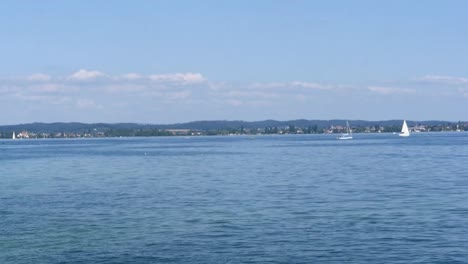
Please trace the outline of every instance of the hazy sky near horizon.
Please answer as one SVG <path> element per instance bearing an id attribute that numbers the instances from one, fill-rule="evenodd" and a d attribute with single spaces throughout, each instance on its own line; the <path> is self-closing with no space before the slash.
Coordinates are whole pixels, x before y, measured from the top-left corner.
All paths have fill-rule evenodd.
<path id="1" fill-rule="evenodd" d="M 468 1 L 308 1 L 304 0 L 212 1 L 91 1 L 19 1 L 0 1 L 0 103 L 3 109 L 0 124 L 56 121 L 170 123 L 198 120 L 331 119 L 356 119 L 375 120 L 398 119 L 423 120 L 468 120 Z"/>

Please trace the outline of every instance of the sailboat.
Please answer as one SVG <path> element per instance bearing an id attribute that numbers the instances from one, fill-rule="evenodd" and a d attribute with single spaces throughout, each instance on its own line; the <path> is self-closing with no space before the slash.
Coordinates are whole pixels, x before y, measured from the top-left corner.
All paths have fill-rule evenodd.
<path id="1" fill-rule="evenodd" d="M 342 140 L 348 140 L 353 139 L 352 134 L 352 132 L 349 125 L 348 121 L 346 121 L 346 133 L 342 134 L 338 137 L 337 138 L 337 139 Z"/>
<path id="2" fill-rule="evenodd" d="M 13 140 L 16 139 L 16 136 L 14 131 L 13 130 L 12 138 Z"/>
<path id="3" fill-rule="evenodd" d="M 407 125 L 407 124 L 405 119 L 403 122 L 401 133 L 398 135 L 402 137 L 406 137 L 410 136 L 410 132 Z"/>

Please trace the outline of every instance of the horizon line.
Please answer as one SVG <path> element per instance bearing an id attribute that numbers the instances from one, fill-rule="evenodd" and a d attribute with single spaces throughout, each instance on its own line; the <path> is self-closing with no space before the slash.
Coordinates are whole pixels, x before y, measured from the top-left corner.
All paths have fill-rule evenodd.
<path id="1" fill-rule="evenodd" d="M 196 120 L 183 122 L 165 123 L 134 122 L 128 122 L 124 121 L 120 122 L 91 122 L 69 121 L 60 121 L 46 122 L 38 121 L 25 123 L 7 124 L 0 124 L 0 126 L 14 126 L 36 124 L 70 124 L 74 123 L 83 124 L 125 124 L 148 125 L 163 125 L 167 126 L 172 125 L 184 124 L 200 122 L 238 122 L 251 123 L 268 121 L 281 122 L 304 121 L 315 121 L 324 122 L 339 121 L 362 122 L 380 122 L 397 121 L 401 121 L 405 120 L 408 122 L 448 122 L 452 123 L 463 122 L 468 122 L 468 121 L 464 120 L 459 120 L 455 121 L 451 120 L 439 120 L 435 119 L 429 120 L 421 120 L 399 119 L 388 119 L 376 120 L 354 119 L 345 119 L 341 118 L 327 119 L 312 119 L 298 118 L 300 119 L 281 120 L 271 119 L 255 120 L 257 121 L 235 120 L 220 119 L 210 120 Z"/>

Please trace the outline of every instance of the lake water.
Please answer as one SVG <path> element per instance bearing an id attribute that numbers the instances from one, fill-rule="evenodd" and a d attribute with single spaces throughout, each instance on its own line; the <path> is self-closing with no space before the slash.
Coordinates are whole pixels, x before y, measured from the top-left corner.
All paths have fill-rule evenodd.
<path id="1" fill-rule="evenodd" d="M 110 139 L 0 140 L 0 263 L 291 263 L 468 263 L 468 133 L 417 133 L 406 139 L 390 134 L 356 134 L 354 140 L 340 141 L 332 135 L 128 138 Z"/>

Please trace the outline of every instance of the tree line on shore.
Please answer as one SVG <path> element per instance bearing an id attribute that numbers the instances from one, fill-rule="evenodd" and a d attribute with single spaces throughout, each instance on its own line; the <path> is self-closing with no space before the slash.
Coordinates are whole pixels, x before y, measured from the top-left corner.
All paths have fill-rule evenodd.
<path id="1" fill-rule="evenodd" d="M 345 120 L 304 120 L 282 121 L 267 120 L 265 121 L 249 122 L 241 121 L 199 121 L 181 124 L 165 125 L 124 123 L 114 124 L 99 123 L 95 124 L 73 123 L 37 123 L 16 125 L 0 126 L 0 138 L 11 138 L 15 131 L 19 138 L 64 138 L 87 137 L 139 137 L 162 136 L 193 135 L 230 135 L 253 134 L 312 134 L 335 133 L 342 133 L 344 129 Z M 353 133 L 376 133 L 381 132 L 385 133 L 400 132 L 402 120 L 377 121 L 368 121 L 356 120 L 350 121 Z M 463 131 L 468 126 L 468 122 L 426 121 L 408 121 L 410 127 L 418 132 L 439 131 Z"/>

